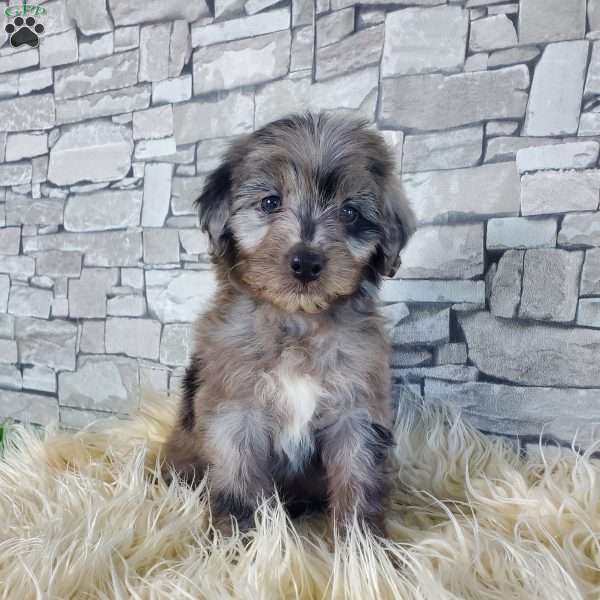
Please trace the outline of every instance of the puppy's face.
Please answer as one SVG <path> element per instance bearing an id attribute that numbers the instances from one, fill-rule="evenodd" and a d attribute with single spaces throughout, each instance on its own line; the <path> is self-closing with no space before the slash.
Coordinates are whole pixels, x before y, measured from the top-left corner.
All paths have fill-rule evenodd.
<path id="1" fill-rule="evenodd" d="M 387 274 L 393 269 L 401 246 L 412 226 L 410 212 L 397 192 L 393 174 L 393 164 L 386 146 L 378 135 L 355 121 L 330 117 L 305 115 L 277 121 L 238 141 L 230 150 L 224 162 L 209 178 L 199 202 L 202 224 L 210 234 L 217 263 L 257 298 L 291 312 L 300 311 L 315 313 L 326 309 L 337 299 L 355 294 L 365 279 L 376 283 L 380 274 Z"/>

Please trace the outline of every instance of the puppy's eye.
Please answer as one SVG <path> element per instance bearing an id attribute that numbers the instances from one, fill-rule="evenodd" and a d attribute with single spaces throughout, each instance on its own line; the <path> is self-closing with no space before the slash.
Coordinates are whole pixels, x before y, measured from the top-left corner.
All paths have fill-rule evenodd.
<path id="1" fill-rule="evenodd" d="M 351 224 L 355 222 L 358 218 L 359 214 L 355 208 L 351 206 L 343 206 L 340 211 L 340 220 L 345 224 Z"/>
<path id="2" fill-rule="evenodd" d="M 273 213 L 281 207 L 281 198 L 276 195 L 271 195 L 262 199 L 261 204 L 261 209 L 266 213 Z"/>

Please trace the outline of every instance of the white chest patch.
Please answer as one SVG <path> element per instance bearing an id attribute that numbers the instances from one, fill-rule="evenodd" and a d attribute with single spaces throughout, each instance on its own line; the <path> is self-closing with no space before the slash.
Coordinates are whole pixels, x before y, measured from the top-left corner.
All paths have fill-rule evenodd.
<path id="1" fill-rule="evenodd" d="M 313 450 L 313 440 L 309 425 L 317 408 L 320 398 L 323 394 L 323 390 L 314 378 L 309 375 L 299 373 L 291 364 L 284 361 L 273 373 L 275 386 L 273 398 L 273 405 L 278 418 L 279 428 L 275 438 L 275 448 L 285 454 L 293 467 L 299 469 L 310 456 Z"/>

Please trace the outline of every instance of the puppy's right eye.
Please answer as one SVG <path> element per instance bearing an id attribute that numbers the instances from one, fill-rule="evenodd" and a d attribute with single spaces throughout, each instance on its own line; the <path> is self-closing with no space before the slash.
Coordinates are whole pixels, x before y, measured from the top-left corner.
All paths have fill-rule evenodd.
<path id="1" fill-rule="evenodd" d="M 262 211 L 268 214 L 277 211 L 281 206 L 281 198 L 276 195 L 271 195 L 262 199 L 261 203 L 261 207 Z"/>

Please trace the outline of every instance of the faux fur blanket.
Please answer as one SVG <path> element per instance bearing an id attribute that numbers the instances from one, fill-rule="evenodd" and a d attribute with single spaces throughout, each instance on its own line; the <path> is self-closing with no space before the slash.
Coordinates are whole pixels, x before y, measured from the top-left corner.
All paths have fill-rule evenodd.
<path id="1" fill-rule="evenodd" d="M 266 600 L 339 598 L 358 599 L 527 599 L 562 600 L 600 597 L 600 461 L 566 451 L 522 459 L 499 442 L 485 437 L 444 411 L 428 407 L 407 411 L 395 429 L 396 482 L 387 521 L 390 540 L 363 538 L 356 529 L 345 541 L 331 539 L 324 518 L 314 516 L 291 524 L 276 499 L 265 504 L 257 518 L 257 529 L 246 535 L 224 538 L 212 529 L 204 487 L 193 491 L 178 485 L 167 487 L 156 475 L 157 451 L 173 419 L 173 407 L 165 400 L 153 400 L 134 419 L 105 426 L 100 431 L 71 434 L 49 431 L 42 436 L 21 426 L 11 427 L 0 464 L 0 596 L 11 600 L 44 599 L 262 599 Z"/>

